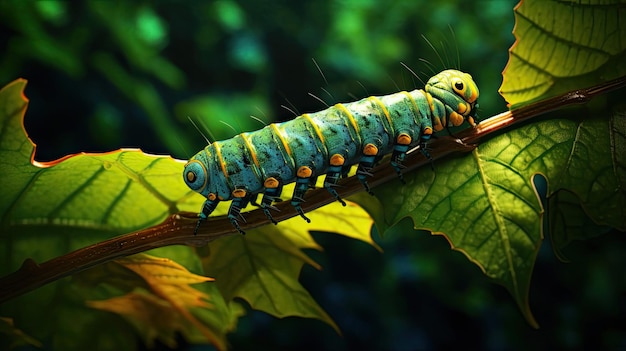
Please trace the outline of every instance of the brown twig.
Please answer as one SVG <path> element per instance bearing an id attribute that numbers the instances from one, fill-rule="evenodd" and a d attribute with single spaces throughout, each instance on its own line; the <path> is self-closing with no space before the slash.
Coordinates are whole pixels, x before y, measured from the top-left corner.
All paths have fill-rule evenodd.
<path id="1" fill-rule="evenodd" d="M 213 217 L 201 226 L 197 235 L 192 234 L 198 218 L 196 213 L 178 213 L 170 216 L 161 224 L 117 237 L 80 249 L 39 264 L 28 258 L 16 272 L 0 278 L 0 303 L 59 279 L 114 259 L 169 245 L 184 245 L 201 246 L 223 236 L 238 234 L 226 216 Z M 439 159 L 454 153 L 464 153 L 472 151 L 481 140 L 494 132 L 553 110 L 576 104 L 584 103 L 596 96 L 626 86 L 626 76 L 588 89 L 579 90 L 545 100 L 511 111 L 505 112 L 481 122 L 476 128 L 466 129 L 456 134 L 456 138 L 442 137 L 429 144 L 429 151 L 433 159 Z M 336 200 L 324 189 L 317 189 L 307 193 L 307 201 L 302 204 L 304 211 L 309 212 Z M 374 177 L 368 181 L 372 188 L 390 181 L 397 181 L 397 173 L 386 163 L 374 168 Z M 271 223 L 260 209 L 245 213 L 246 223 L 241 223 L 241 229 L 248 230 Z M 351 177 L 341 181 L 337 189 L 340 196 L 346 197 L 364 189 L 356 177 Z M 405 173 L 430 163 L 419 151 L 407 155 Z M 289 203 L 289 200 L 276 205 L 281 210 L 274 215 L 275 220 L 282 221 L 298 215 Z"/>

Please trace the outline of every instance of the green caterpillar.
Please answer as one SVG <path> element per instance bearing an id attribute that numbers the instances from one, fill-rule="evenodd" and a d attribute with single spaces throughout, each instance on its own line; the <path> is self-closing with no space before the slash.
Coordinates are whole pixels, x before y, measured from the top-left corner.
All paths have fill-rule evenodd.
<path id="1" fill-rule="evenodd" d="M 430 78 L 424 89 L 403 92 L 377 97 L 369 97 L 356 102 L 335 105 L 323 111 L 302 115 L 290 121 L 272 124 L 253 132 L 242 133 L 228 140 L 214 142 L 191 158 L 184 168 L 183 177 L 188 187 L 206 197 L 196 229 L 214 210 L 220 201 L 232 200 L 227 216 L 235 228 L 243 233 L 238 222 L 241 210 L 250 202 L 261 207 L 269 219 L 276 224 L 269 209 L 276 209 L 272 204 L 279 197 L 284 184 L 296 182 L 291 203 L 302 217 L 309 222 L 301 207 L 305 193 L 309 188 L 314 186 L 317 176 L 326 174 L 324 186 L 338 201 L 345 205 L 334 188 L 341 177 L 346 175 L 351 165 L 358 164 L 357 177 L 369 193 L 367 178 L 376 162 L 383 156 L 391 153 L 391 165 L 402 179 L 401 168 L 406 152 L 417 145 L 425 155 L 430 158 L 425 147 L 432 134 L 450 125 L 459 126 L 466 120 L 474 127 L 479 90 L 470 75 L 456 70 L 446 70 Z M 264 193 L 260 205 L 255 201 L 259 193 Z"/>

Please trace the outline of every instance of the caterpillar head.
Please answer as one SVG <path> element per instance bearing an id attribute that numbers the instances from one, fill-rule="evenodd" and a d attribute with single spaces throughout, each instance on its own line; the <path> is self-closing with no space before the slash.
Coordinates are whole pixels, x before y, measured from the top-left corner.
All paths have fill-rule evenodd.
<path id="1" fill-rule="evenodd" d="M 206 148 L 195 155 L 185 164 L 183 172 L 183 178 L 187 186 L 191 189 L 197 192 L 211 200 L 228 198 L 230 195 L 230 191 L 224 181 L 222 172 L 218 165 L 216 168 L 214 157 L 213 146 L 209 144 Z"/>
<path id="2" fill-rule="evenodd" d="M 208 175 L 205 167 L 203 163 L 198 160 L 192 159 L 186 164 L 184 168 L 183 175 L 184 180 L 188 187 L 197 192 L 201 193 L 206 187 L 208 180 Z"/>
<path id="3" fill-rule="evenodd" d="M 452 126 L 459 126 L 466 120 L 473 126 L 475 125 L 477 104 L 477 100 L 479 95 L 479 91 L 470 74 L 455 70 L 445 70 L 429 79 L 425 87 L 426 92 L 445 105 L 445 115 Z"/>

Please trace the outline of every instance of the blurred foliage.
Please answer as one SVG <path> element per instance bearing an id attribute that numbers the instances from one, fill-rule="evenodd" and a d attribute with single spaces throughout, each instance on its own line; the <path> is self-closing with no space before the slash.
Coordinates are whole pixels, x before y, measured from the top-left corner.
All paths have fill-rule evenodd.
<path id="1" fill-rule="evenodd" d="M 0 85 L 22 76 L 30 81 L 26 94 L 32 99 L 27 127 L 39 148 L 38 159 L 48 160 L 79 151 L 106 151 L 120 147 L 139 147 L 148 152 L 165 153 L 186 159 L 206 143 L 187 118 L 192 118 L 206 135 L 206 128 L 217 139 L 229 138 L 236 131 L 258 129 L 262 124 L 248 116 L 253 115 L 267 122 L 292 118 L 293 114 L 280 106 L 299 112 L 321 110 L 326 106 L 307 94 L 312 92 L 330 104 L 423 85 L 399 64 L 403 61 L 425 80 L 434 71 L 459 65 L 473 74 L 482 90 L 480 115 L 487 116 L 505 110 L 505 104 L 496 92 L 507 57 L 506 48 L 512 44 L 513 1 L 478 1 L 457 5 L 457 1 L 426 2 L 400 1 L 381 5 L 374 1 L 311 2 L 306 3 L 249 1 L 240 3 L 225 0 L 187 3 L 159 2 L 155 4 L 88 1 L 77 4 L 61 1 L 4 1 L 0 3 L 0 45 L 4 48 L 0 63 Z M 316 61 L 323 73 L 322 77 L 312 59 Z M 434 52 L 422 35 L 434 45 Z"/>
<path id="2" fill-rule="evenodd" d="M 236 131 L 259 129 L 260 123 L 249 115 L 267 122 L 294 117 L 282 104 L 297 112 L 321 110 L 325 106 L 307 94 L 311 92 L 329 104 L 423 85 L 399 64 L 403 61 L 425 80 L 434 71 L 459 65 L 474 76 L 481 90 L 479 115 L 486 117 L 505 110 L 507 105 L 497 92 L 512 38 L 514 1 L 392 1 L 385 3 L 357 0 L 301 2 L 284 1 L 128 2 L 88 1 L 81 2 L 8 0 L 0 2 L 0 86 L 20 77 L 30 80 L 26 93 L 31 100 L 26 125 L 38 147 L 38 160 L 49 160 L 80 151 L 106 151 L 122 147 L 139 147 L 148 152 L 169 154 L 186 159 L 206 143 L 188 119 L 193 119 L 205 134 L 207 127 L 215 139 L 228 138 Z M 385 256 L 365 244 L 335 236 L 315 235 L 327 252 L 309 254 L 326 269 L 324 274 L 305 267 L 302 283 L 343 330 L 343 338 L 318 321 L 293 318 L 280 321 L 257 311 L 240 320 L 237 332 L 228 339 L 234 349 L 259 349 L 261 338 L 267 348 L 335 349 L 371 348 L 401 350 L 472 346 L 485 349 L 523 349 L 546 347 L 565 349 L 626 347 L 626 281 L 624 274 L 623 236 L 609 235 L 564 249 L 566 256 L 581 258 L 568 265 L 559 264 L 546 244 L 540 252 L 531 289 L 531 301 L 543 330 L 530 330 L 504 289 L 494 286 L 459 253 L 450 252 L 448 243 L 441 237 L 407 237 L 400 226 L 382 244 Z M 421 35 L 433 43 L 433 50 Z"/>

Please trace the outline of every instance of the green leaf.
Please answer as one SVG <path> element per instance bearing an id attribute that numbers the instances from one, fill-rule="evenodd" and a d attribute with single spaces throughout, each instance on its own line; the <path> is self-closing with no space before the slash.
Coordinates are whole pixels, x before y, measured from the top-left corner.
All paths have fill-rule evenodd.
<path id="1" fill-rule="evenodd" d="M 547 211 L 549 216 L 550 230 L 550 237 L 554 251 L 561 261 L 569 261 L 563 252 L 563 248 L 573 241 L 590 239 L 606 233 L 612 228 L 605 226 L 600 226 L 591 220 L 581 205 L 578 197 L 569 191 L 562 190 L 555 193 L 549 199 Z"/>
<path id="2" fill-rule="evenodd" d="M 18 79 L 0 91 L 0 172 L 3 178 L 3 186 L 0 190 L 1 236 L 0 247 L 4 253 L 1 271 L 4 275 L 18 268 L 24 259 L 33 258 L 37 261 L 43 261 L 107 238 L 158 223 L 172 212 L 197 210 L 203 202 L 180 181 L 183 162 L 174 160 L 170 157 L 147 155 L 138 150 L 122 150 L 101 154 L 78 154 L 48 163 L 33 162 L 35 147 L 23 130 L 23 119 L 27 104 L 23 91 L 26 81 Z M 108 324 L 102 313 L 83 306 L 86 300 L 113 298 L 121 291 L 101 287 L 97 281 L 83 288 L 84 284 L 76 285 L 77 280 L 63 280 L 0 306 L 1 313 L 21 321 L 28 320 L 29 332 L 42 341 L 70 348 L 85 347 L 93 342 L 94 334 L 107 329 L 116 329 L 117 337 L 104 343 L 113 349 L 126 349 L 133 344 L 133 335 L 120 331 L 124 325 L 119 323 Z M 204 336 L 204 342 L 219 340 L 226 331 L 221 315 L 230 316 L 232 311 L 224 302 L 205 310 L 217 316 L 202 321 L 217 324 L 205 326 L 222 334 L 212 340 Z M 78 312 L 85 324 L 79 337 L 67 322 L 76 320 L 63 317 Z M 169 256 L 193 256 L 192 249 L 184 247 L 171 247 L 162 250 Z M 56 311 L 50 318 L 37 318 L 41 311 L 53 301 Z M 216 299 L 221 298 L 219 291 L 215 290 Z"/>
<path id="3" fill-rule="evenodd" d="M 6 183 L 0 190 L 0 210 L 5 236 L 11 236 L 11 232 L 29 227 L 45 226 L 47 235 L 62 234 L 66 228 L 81 228 L 101 238 L 142 228 L 159 223 L 170 213 L 182 211 L 196 211 L 203 201 L 179 181 L 171 181 L 180 178 L 183 162 L 164 156 L 149 155 L 137 150 L 122 150 L 99 154 L 75 154 L 52 162 L 42 163 L 34 161 L 35 146 L 25 136 L 22 123 L 26 102 L 21 94 L 26 82 L 20 79 L 4 88 L 0 97 L 3 114 L 0 144 L 0 170 Z M 16 268 L 16 261 L 9 265 L 3 265 L 4 270 Z M 43 254 L 36 259 L 49 258 L 55 256 Z M 19 258 L 24 259 L 13 247 L 12 251 Z M 70 244 L 70 248 L 78 247 Z"/>
<path id="4" fill-rule="evenodd" d="M 308 234 L 309 230 L 336 232 L 377 246 L 370 237 L 371 219 L 362 209 L 351 203 L 345 208 L 334 205 L 310 214 L 314 225 L 302 225 L 302 218 L 251 231 L 245 238 L 240 236 L 226 237 L 212 244 L 209 259 L 224 258 L 204 265 L 205 271 L 223 273 L 225 269 L 221 264 L 238 255 L 248 256 L 247 262 L 255 262 L 254 266 L 245 266 L 231 275 L 216 274 L 220 283 L 203 283 L 193 290 L 201 298 L 210 296 L 210 305 L 179 295 L 188 290 L 157 279 L 164 274 L 159 264 L 139 265 L 132 262 L 145 261 L 145 256 L 135 256 L 91 268 L 72 277 L 46 286 L 0 306 L 0 313 L 24 322 L 35 337 L 60 349 L 83 349 L 97 340 L 102 349 L 133 349 L 135 333 L 118 319 L 113 319 L 117 313 L 130 323 L 149 346 L 156 337 L 168 345 L 174 345 L 173 331 L 178 329 L 191 343 L 211 342 L 220 349 L 225 347 L 224 335 L 233 329 L 243 309 L 233 298 L 242 297 L 254 307 L 279 317 L 298 316 L 318 318 L 338 329 L 334 323 L 297 281 L 304 262 L 319 268 L 301 249 L 320 249 Z M 20 79 L 0 91 L 0 171 L 5 185 L 0 190 L 0 208 L 2 216 L 0 248 L 5 252 L 1 273 L 7 273 L 17 269 L 25 258 L 31 258 L 40 262 L 119 234 L 157 224 L 169 214 L 181 211 L 198 212 L 204 199 L 186 187 L 181 176 L 183 162 L 170 157 L 149 155 L 137 150 L 122 150 L 101 154 L 76 154 L 46 164 L 34 161 L 35 146 L 27 137 L 23 128 L 23 119 L 27 102 L 22 93 L 26 82 Z M 203 270 L 193 249 L 182 246 L 157 248 L 158 255 L 170 258 L 198 271 Z M 169 272 L 164 275 L 180 277 L 182 267 L 168 260 Z M 51 318 L 37 318 L 41 309 L 51 304 L 56 308 Z M 152 317 L 146 312 L 155 309 L 172 318 L 164 320 Z M 215 211 L 215 215 L 224 214 L 228 202 Z M 102 341 L 103 330 L 115 336 Z M 83 325 L 79 334 L 73 326 L 75 322 Z M 134 272 L 119 269 L 120 262 Z"/>
<path id="5" fill-rule="evenodd" d="M 23 119 L 27 102 L 22 92 L 27 81 L 17 80 L 0 91 L 0 133 L 0 172 L 3 178 L 3 186 L 0 190 L 0 208 L 2 233 L 0 245 L 8 254 L 4 256 L 0 273 L 7 273 L 19 267 L 25 258 L 31 257 L 38 261 L 49 259 L 63 253 L 106 238 L 159 223 L 170 213 L 181 211 L 196 211 L 203 202 L 179 180 L 183 163 L 168 156 L 158 156 L 146 154 L 138 150 L 122 150 L 99 154 L 76 154 L 51 162 L 43 163 L 34 161 L 35 146 L 27 137 L 23 128 Z M 42 245 L 35 250 L 30 236 L 35 236 Z"/>
<path id="6" fill-rule="evenodd" d="M 239 297 L 245 300 L 254 308 L 279 317 L 295 316 L 319 319 L 330 325 L 339 333 L 339 328 L 314 300 L 307 291 L 297 280 L 302 267 L 306 263 L 320 270 L 320 266 L 303 253 L 302 249 L 322 250 L 307 231 L 315 231 L 334 232 L 366 242 L 378 248 L 369 235 L 372 222 L 371 218 L 358 206 L 350 202 L 345 208 L 336 202 L 307 214 L 311 220 L 311 225 L 303 225 L 303 219 L 298 217 L 282 222 L 277 226 L 265 226 L 251 231 L 244 236 L 226 237 L 209 244 L 203 261 L 206 272 L 215 278 L 219 289 L 227 300 Z"/>
<path id="7" fill-rule="evenodd" d="M 624 163 L 621 157 L 625 133 L 623 107 L 612 117 L 612 106 L 606 100 L 589 105 L 590 111 L 580 109 L 568 111 L 568 117 L 578 116 L 577 120 L 555 119 L 527 125 L 494 138 L 478 146 L 469 156 L 438 163 L 436 172 L 421 171 L 410 175 L 404 188 L 388 185 L 376 191 L 377 201 L 367 200 L 360 202 L 376 218 L 378 231 L 382 232 L 405 217 L 411 217 L 417 229 L 425 229 L 445 236 L 453 249 L 461 251 L 491 278 L 505 286 L 512 294 L 530 324 L 537 326 L 528 304 L 528 291 L 535 258 L 543 237 L 542 228 L 543 209 L 531 179 L 537 174 L 543 174 L 549 182 L 548 196 L 554 196 L 560 188 L 572 192 L 582 203 L 582 208 L 594 222 L 624 230 L 626 218 L 626 194 L 624 190 Z M 522 106 L 536 100 L 555 96 L 567 91 L 593 86 L 609 79 L 626 75 L 624 60 L 626 37 L 621 35 L 617 18 L 626 16 L 626 7 L 615 2 L 577 4 L 552 1 L 524 0 L 516 9 L 516 26 L 514 32 L 518 39 L 510 51 L 510 60 L 504 72 L 504 81 L 500 91 L 511 105 Z M 554 241 L 558 250 L 571 239 L 557 233 Z M 580 214 L 574 211 L 564 216 Z"/>
<path id="8" fill-rule="evenodd" d="M 405 175 L 407 184 L 403 187 L 390 184 L 374 190 L 381 208 L 370 202 L 362 205 L 368 209 L 373 207 L 380 213 L 376 218 L 384 218 L 384 222 L 377 223 L 379 230 L 384 230 L 406 217 L 412 218 L 416 229 L 424 229 L 446 237 L 454 249 L 462 252 L 491 278 L 503 285 L 510 291 L 531 324 L 536 325 L 528 304 L 528 291 L 535 258 L 543 237 L 542 230 L 543 210 L 531 180 L 538 172 L 547 176 L 551 194 L 560 189 L 566 189 L 578 195 L 594 220 L 622 228 L 626 215 L 626 196 L 617 183 L 616 170 L 608 135 L 610 128 L 608 119 L 597 118 L 578 122 L 567 120 L 554 120 L 537 123 L 511 131 L 482 144 L 468 157 L 447 160 L 438 164 L 435 172 L 425 170 Z"/>
<path id="9" fill-rule="evenodd" d="M 586 121 L 579 129 L 577 133 L 576 151 L 570 155 L 565 172 L 567 176 L 559 179 L 555 186 L 572 191 L 559 191 L 552 194 L 549 200 L 550 212 L 551 238 L 556 254 L 563 258 L 561 250 L 572 241 L 592 238 L 608 231 L 612 228 L 626 230 L 626 165 L 624 155 L 626 151 L 626 107 L 620 104 L 613 113 L 607 127 L 603 123 L 597 127 L 599 121 L 594 119 Z M 608 150 L 610 150 L 610 157 L 597 157 Z M 585 179 L 596 178 L 591 184 Z"/>
<path id="10" fill-rule="evenodd" d="M 612 0 L 608 1 L 596 0 L 583 3 L 576 1 L 534 0 L 522 0 L 515 10 L 516 25 L 514 31 L 517 40 L 510 50 L 509 61 L 503 74 L 504 78 L 500 92 L 510 105 L 516 107 L 536 100 L 558 95 L 562 93 L 590 86 L 589 82 L 607 81 L 626 74 L 626 67 L 622 64 L 626 59 L 626 37 L 620 19 L 626 18 L 626 0 Z"/>
<path id="11" fill-rule="evenodd" d="M 552 167 L 548 168 L 546 174 L 554 183 L 554 188 L 570 190 L 578 196 L 586 213 L 598 224 L 610 226 L 622 230 L 626 230 L 626 170 L 623 159 L 620 157 L 624 150 L 615 150 L 613 142 L 615 137 L 623 138 L 626 133 L 626 123 L 624 123 L 624 110 L 619 113 L 611 115 L 607 118 L 589 118 L 576 125 L 576 133 L 571 150 L 568 150 L 566 162 L 563 169 Z"/>

